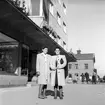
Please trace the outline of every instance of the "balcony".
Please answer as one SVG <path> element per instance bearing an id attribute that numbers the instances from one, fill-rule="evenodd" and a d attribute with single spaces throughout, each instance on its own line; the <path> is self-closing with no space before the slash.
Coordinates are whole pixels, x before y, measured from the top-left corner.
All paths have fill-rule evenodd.
<path id="1" fill-rule="evenodd" d="M 26 15 L 28 15 L 26 16 L 30 15 L 30 13 L 29 9 L 26 4 L 26 1 L 18 0 L 8 0 L 11 4 L 15 6 L 15 7 Z"/>
<path id="2" fill-rule="evenodd" d="M 42 28 L 43 20 L 43 16 L 28 16 L 29 18 L 41 28 Z"/>

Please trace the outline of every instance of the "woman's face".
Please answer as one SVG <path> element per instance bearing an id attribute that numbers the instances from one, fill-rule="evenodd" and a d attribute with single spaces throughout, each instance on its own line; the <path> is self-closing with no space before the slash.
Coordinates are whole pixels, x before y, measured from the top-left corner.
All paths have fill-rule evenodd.
<path id="1" fill-rule="evenodd" d="M 47 54 L 48 50 L 48 48 L 44 48 L 43 51 L 44 54 Z"/>
<path id="2" fill-rule="evenodd" d="M 60 50 L 57 48 L 55 51 L 56 55 L 59 55 L 60 54 Z"/>

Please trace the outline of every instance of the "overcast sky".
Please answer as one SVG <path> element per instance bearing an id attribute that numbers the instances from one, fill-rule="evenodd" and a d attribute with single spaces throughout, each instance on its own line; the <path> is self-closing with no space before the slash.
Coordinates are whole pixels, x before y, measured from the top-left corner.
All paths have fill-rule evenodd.
<path id="1" fill-rule="evenodd" d="M 98 69 L 98 73 L 102 76 L 103 75 L 105 75 L 105 0 L 63 0 L 67 2 L 67 10 L 68 28 L 68 45 L 69 43 L 68 48 L 71 49 L 72 47 L 72 50 L 75 54 L 77 49 L 81 49 L 82 53 L 95 53 L 96 62 L 95 65 L 96 69 Z"/>

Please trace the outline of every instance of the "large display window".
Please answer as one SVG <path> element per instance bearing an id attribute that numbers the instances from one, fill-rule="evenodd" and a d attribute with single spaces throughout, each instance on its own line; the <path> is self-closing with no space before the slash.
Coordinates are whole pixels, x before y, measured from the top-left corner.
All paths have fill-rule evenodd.
<path id="1" fill-rule="evenodd" d="M 2 33 L 0 33 L 0 87 L 3 86 L 18 86 L 27 84 L 27 81 L 31 81 L 32 77 L 35 75 L 36 71 L 36 59 L 37 51 L 35 51 L 29 48 L 29 46 L 22 42 L 19 42 L 14 39 L 9 37 Z"/>
<path id="2" fill-rule="evenodd" d="M 29 47 L 27 45 L 16 42 L 0 42 L 0 74 L 7 75 L 11 75 L 24 76 L 28 76 L 28 74 L 32 71 L 36 72 L 35 71 L 37 70 L 35 70 L 36 66 L 35 68 L 36 60 L 36 53 L 29 52 Z M 30 60 L 29 58 L 30 56 Z"/>
<path id="3" fill-rule="evenodd" d="M 18 43 L 16 42 L 0 42 L 0 74 L 7 74 L 16 75 L 16 72 L 15 74 L 18 64 Z"/>

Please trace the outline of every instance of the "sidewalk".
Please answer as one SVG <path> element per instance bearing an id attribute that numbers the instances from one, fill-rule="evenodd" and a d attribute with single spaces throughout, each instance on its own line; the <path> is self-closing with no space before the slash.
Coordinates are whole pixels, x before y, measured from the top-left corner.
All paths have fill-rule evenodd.
<path id="1" fill-rule="evenodd" d="M 90 85 L 86 84 L 67 84 L 64 88 L 64 96 L 63 100 L 60 100 L 59 97 L 55 100 L 56 99 L 52 98 L 54 97 L 49 95 L 47 98 L 48 99 L 38 99 L 37 97 L 36 101 L 36 105 L 105 105 L 105 86 L 103 85 L 92 85 L 88 84 Z M 49 86 L 48 85 L 48 90 L 52 90 L 53 92 L 53 87 Z"/>
<path id="2" fill-rule="evenodd" d="M 0 105 L 36 105 L 38 97 L 38 85 L 34 86 L 32 86 L 28 84 L 27 86 L 21 87 L 17 87 L 5 88 L 1 88 L 0 91 Z"/>
<path id="3" fill-rule="evenodd" d="M 1 88 L 0 91 L 0 105 L 105 105 L 105 85 L 102 85 L 98 84 L 100 85 L 82 84 L 67 84 L 64 88 L 64 96 L 63 100 L 60 100 L 59 97 L 56 99 L 54 99 L 54 97 L 50 95 L 48 95 L 46 99 L 39 99 L 38 96 L 38 85 L 37 85 L 33 83 L 27 83 L 29 84 L 25 87 L 21 87 L 5 88 Z M 51 91 L 52 93 L 53 91 L 53 86 L 52 88 L 49 84 L 47 90 Z"/>

